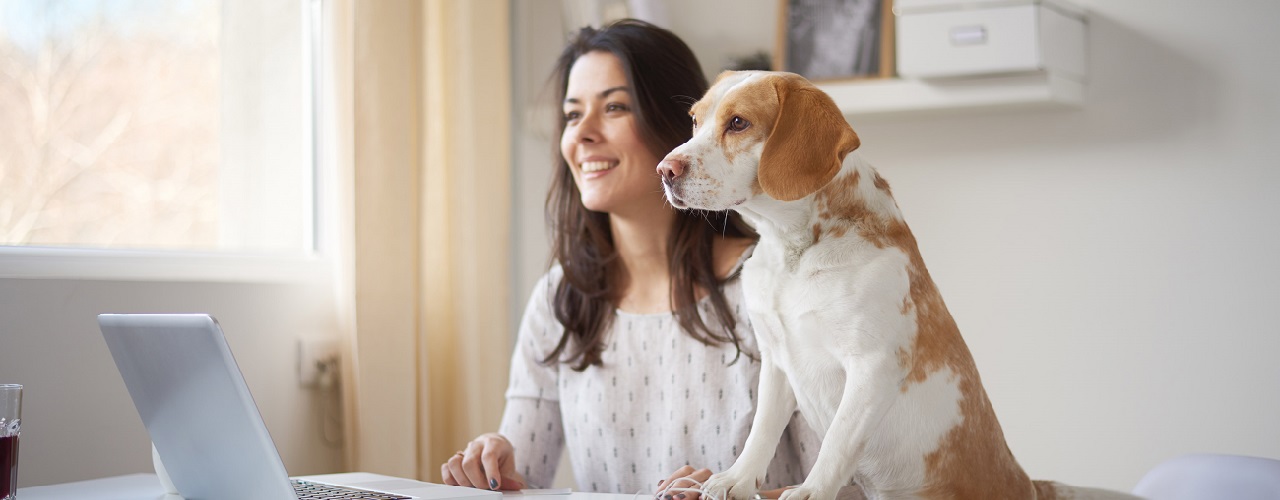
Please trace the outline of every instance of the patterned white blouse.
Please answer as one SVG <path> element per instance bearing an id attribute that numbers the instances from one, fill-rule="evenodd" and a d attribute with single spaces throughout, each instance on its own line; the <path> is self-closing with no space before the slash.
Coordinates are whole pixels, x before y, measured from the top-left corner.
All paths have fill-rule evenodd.
<path id="1" fill-rule="evenodd" d="M 567 445 L 578 491 L 623 493 L 652 492 L 660 481 L 685 464 L 720 472 L 732 465 L 748 435 L 754 414 L 759 362 L 745 355 L 739 357 L 731 344 L 706 346 L 683 331 L 672 313 L 636 314 L 616 310 L 602 355 L 603 366 L 592 366 L 579 373 L 563 362 L 545 366 L 541 361 L 557 344 L 564 330 L 553 314 L 552 300 L 563 270 L 556 266 L 539 281 L 524 313 L 512 362 L 506 407 L 499 432 L 514 444 L 517 469 L 533 489 L 550 487 L 563 450 Z M 796 414 L 781 441 L 767 475 L 764 489 L 800 484 L 816 458 L 820 439 Z M 740 280 L 734 277 L 725 286 L 725 295 L 737 321 L 737 331 L 745 351 L 759 357 L 744 307 Z M 720 328 L 708 299 L 699 304 L 704 321 L 712 328 Z"/>

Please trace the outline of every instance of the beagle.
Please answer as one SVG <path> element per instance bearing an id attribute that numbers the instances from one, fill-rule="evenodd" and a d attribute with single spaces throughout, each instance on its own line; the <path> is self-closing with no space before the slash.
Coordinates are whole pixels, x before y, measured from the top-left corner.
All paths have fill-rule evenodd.
<path id="1" fill-rule="evenodd" d="M 725 72 L 692 110 L 694 137 L 668 154 L 658 167 L 667 200 L 678 209 L 737 210 L 762 236 L 742 275 L 748 311 L 762 357 L 757 414 L 742 453 L 730 468 L 711 477 L 702 490 L 720 499 L 753 497 L 789 418 L 797 409 L 824 437 L 816 462 L 803 484 L 784 493 L 783 500 L 832 499 L 840 487 L 855 480 L 871 499 L 975 499 L 1136 498 L 1126 494 L 1031 480 L 1012 456 L 970 353 L 929 274 L 887 182 L 855 152 L 861 141 L 828 95 L 797 74 L 765 72 Z"/>

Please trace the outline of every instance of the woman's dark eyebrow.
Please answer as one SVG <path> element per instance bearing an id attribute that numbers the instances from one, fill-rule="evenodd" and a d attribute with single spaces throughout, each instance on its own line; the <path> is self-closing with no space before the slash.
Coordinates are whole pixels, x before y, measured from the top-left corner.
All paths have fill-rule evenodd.
<path id="1" fill-rule="evenodd" d="M 617 91 L 621 91 L 630 92 L 629 87 L 625 86 L 617 86 L 605 90 L 599 93 L 598 96 L 601 99 L 607 98 L 610 94 Z M 577 98 L 566 98 L 564 102 L 571 104 L 576 104 L 580 102 Z"/>

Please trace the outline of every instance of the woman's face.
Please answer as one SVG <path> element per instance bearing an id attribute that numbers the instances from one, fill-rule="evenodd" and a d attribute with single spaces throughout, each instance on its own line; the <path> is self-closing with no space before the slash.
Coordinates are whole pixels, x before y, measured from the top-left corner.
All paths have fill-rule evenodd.
<path id="1" fill-rule="evenodd" d="M 560 141 L 561 152 L 571 171 L 580 193 L 583 205 L 589 210 L 613 213 L 652 210 L 663 205 L 662 189 L 656 167 L 661 158 L 647 147 L 641 136 L 636 118 L 634 89 L 630 88 L 620 61 L 614 54 L 602 51 L 593 51 L 579 57 L 570 70 L 565 101 L 561 104 L 567 122 Z"/>

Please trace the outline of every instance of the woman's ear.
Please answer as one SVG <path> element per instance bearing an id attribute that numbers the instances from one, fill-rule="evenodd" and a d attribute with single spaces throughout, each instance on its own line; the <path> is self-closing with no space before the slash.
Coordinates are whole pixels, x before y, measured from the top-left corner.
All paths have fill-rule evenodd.
<path id="1" fill-rule="evenodd" d="M 839 171 L 846 155 L 860 146 L 860 140 L 830 97 L 802 77 L 788 74 L 774 77 L 774 86 L 778 95 L 777 118 L 763 148 L 757 176 L 762 190 L 775 199 L 785 201 L 797 200 L 817 191 L 829 182 Z"/>

